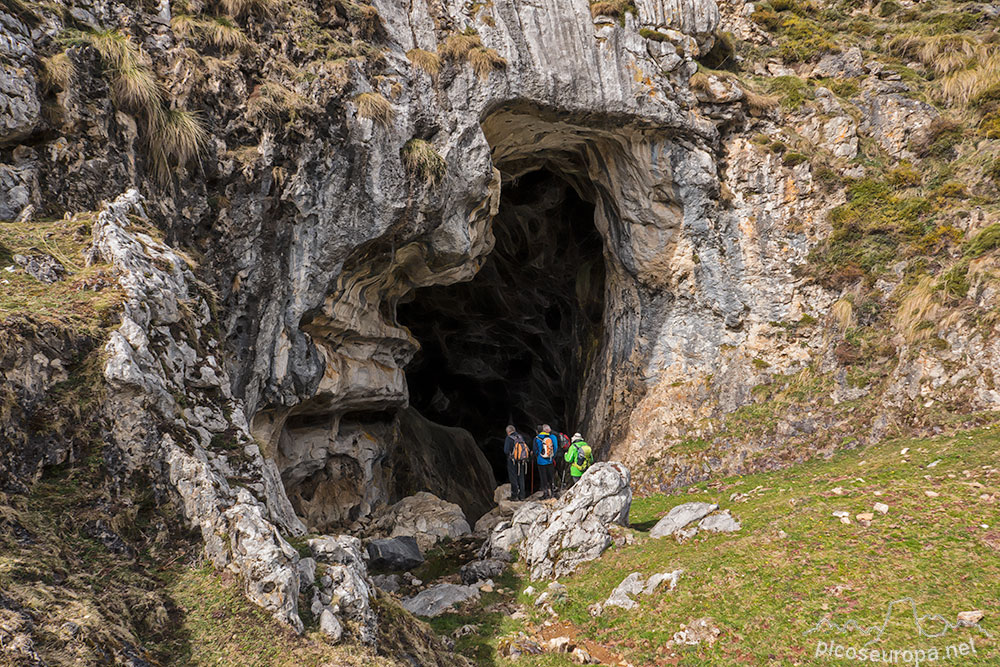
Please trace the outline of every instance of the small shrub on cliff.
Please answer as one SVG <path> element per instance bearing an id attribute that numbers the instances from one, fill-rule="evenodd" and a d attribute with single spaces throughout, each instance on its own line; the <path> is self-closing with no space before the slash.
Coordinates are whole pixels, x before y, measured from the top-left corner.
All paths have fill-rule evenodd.
<path id="1" fill-rule="evenodd" d="M 646 28 L 642 28 L 638 31 L 641 37 L 654 41 L 661 42 L 669 41 L 669 37 L 664 33 L 654 30 Z"/>
<path id="2" fill-rule="evenodd" d="M 355 99 L 355 102 L 358 108 L 358 115 L 364 118 L 368 119 L 381 126 L 388 126 L 391 122 L 394 114 L 391 103 L 383 96 L 376 92 L 367 92 L 359 94 Z"/>
<path id="3" fill-rule="evenodd" d="M 712 69 L 735 69 L 736 62 L 735 58 L 736 50 L 736 39 L 732 32 L 724 31 L 717 31 L 715 34 L 715 40 L 712 47 L 700 60 L 703 65 Z"/>
<path id="4" fill-rule="evenodd" d="M 969 275 L 969 264 L 968 260 L 961 260 L 948 270 L 941 275 L 941 279 L 939 284 L 939 288 L 948 295 L 957 298 L 965 298 L 968 294 L 970 288 Z"/>
<path id="5" fill-rule="evenodd" d="M 405 54 L 412 64 L 422 69 L 428 74 L 433 77 L 439 73 L 441 65 L 440 58 L 437 54 L 420 48 L 414 48 Z"/>
<path id="6" fill-rule="evenodd" d="M 401 150 L 401 156 L 406 167 L 409 172 L 421 178 L 429 184 L 436 185 L 444 176 L 446 169 L 446 163 L 430 142 L 415 138 L 408 141 Z"/>
<path id="7" fill-rule="evenodd" d="M 785 110 L 795 110 L 801 107 L 806 101 L 815 98 L 812 89 L 806 81 L 796 76 L 779 76 L 767 79 L 762 82 L 769 94 L 778 98 L 781 105 Z"/>
<path id="8" fill-rule="evenodd" d="M 897 187 L 909 187 L 921 185 L 922 180 L 922 176 L 920 172 L 916 170 L 911 162 L 907 161 L 901 161 L 897 167 L 889 171 L 888 176 L 889 183 Z"/>
<path id="9" fill-rule="evenodd" d="M 248 45 L 250 41 L 239 27 L 234 24 L 232 20 L 226 17 L 216 17 L 207 22 L 207 35 L 212 44 L 220 48 L 242 48 Z"/>
<path id="10" fill-rule="evenodd" d="M 793 167 L 808 161 L 810 159 L 806 155 L 798 152 L 790 151 L 783 155 L 782 164 L 787 167 Z"/>

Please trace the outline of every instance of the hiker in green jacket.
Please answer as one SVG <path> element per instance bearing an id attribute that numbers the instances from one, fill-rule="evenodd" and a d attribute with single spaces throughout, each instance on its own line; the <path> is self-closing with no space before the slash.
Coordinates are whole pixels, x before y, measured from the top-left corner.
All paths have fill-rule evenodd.
<path id="1" fill-rule="evenodd" d="M 592 450 L 589 444 L 584 441 L 581 433 L 575 433 L 572 437 L 571 444 L 564 457 L 566 462 L 570 463 L 570 488 L 574 485 L 593 462 L 593 457 Z"/>

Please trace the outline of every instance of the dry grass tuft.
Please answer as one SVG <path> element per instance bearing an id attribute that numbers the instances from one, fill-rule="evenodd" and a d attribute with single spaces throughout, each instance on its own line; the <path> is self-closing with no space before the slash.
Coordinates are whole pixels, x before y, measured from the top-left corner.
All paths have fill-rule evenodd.
<path id="1" fill-rule="evenodd" d="M 936 328 L 935 323 L 940 312 L 940 308 L 937 301 L 937 294 L 935 281 L 931 277 L 925 276 L 906 296 L 901 303 L 894 320 L 895 328 L 903 333 L 906 340 L 911 343 L 931 336 Z"/>
<path id="2" fill-rule="evenodd" d="M 477 76 L 481 79 L 488 79 L 490 74 L 494 71 L 502 70 L 506 68 L 507 62 L 493 49 L 489 48 L 477 47 L 468 52 L 467 57 L 469 62 Z"/>
<path id="3" fill-rule="evenodd" d="M 446 38 L 439 46 L 438 51 L 443 58 L 454 60 L 460 60 L 465 58 L 473 48 L 482 48 L 482 44 L 478 34 L 472 33 L 454 33 Z"/>
<path id="4" fill-rule="evenodd" d="M 300 94 L 280 83 L 269 81 L 256 87 L 247 102 L 247 116 L 253 119 L 277 118 L 285 114 L 293 118 L 308 107 L 308 101 Z"/>
<path id="5" fill-rule="evenodd" d="M 150 130 L 149 136 L 150 152 L 154 172 L 161 183 L 168 182 L 173 167 L 183 167 L 202 151 L 208 139 L 208 135 L 197 113 L 178 109 L 168 109 L 159 114 Z"/>
<path id="6" fill-rule="evenodd" d="M 416 47 L 405 54 L 413 65 L 423 70 L 432 77 L 436 77 L 440 70 L 441 64 L 441 58 L 436 54 Z"/>
<path id="7" fill-rule="evenodd" d="M 252 11 L 265 12 L 274 11 L 278 9 L 280 5 L 279 0 L 218 0 L 219 8 L 228 15 L 235 17 L 241 16 Z"/>
<path id="8" fill-rule="evenodd" d="M 65 51 L 58 53 L 47 57 L 42 60 L 41 80 L 44 86 L 49 90 L 57 89 L 67 90 L 76 72 L 76 68 L 73 62 Z"/>
<path id="9" fill-rule="evenodd" d="M 77 33 L 67 41 L 71 44 L 92 47 L 99 53 L 105 68 L 111 76 L 110 84 L 113 98 L 117 104 L 130 110 L 145 113 L 150 119 L 159 111 L 163 97 L 162 87 L 146 61 L 145 55 L 129 36 L 117 30 Z"/>
<path id="10" fill-rule="evenodd" d="M 439 45 L 439 52 L 442 57 L 455 61 L 464 60 L 469 62 L 474 72 L 482 79 L 487 79 L 492 72 L 504 69 L 508 63 L 493 49 L 487 48 L 483 45 L 479 36 L 473 31 L 469 30 L 462 33 L 456 33 L 449 36 Z"/>
<path id="11" fill-rule="evenodd" d="M 604 16 L 623 19 L 626 12 L 637 13 L 633 0 L 598 0 L 591 2 L 590 6 L 591 12 L 593 17 Z"/>
<path id="12" fill-rule="evenodd" d="M 376 8 L 369 5 L 352 5 L 349 13 L 349 17 L 352 25 L 356 28 L 358 37 L 365 40 L 370 40 L 377 36 L 381 27 L 381 19 Z"/>
<path id="13" fill-rule="evenodd" d="M 147 67 L 143 65 L 137 65 L 115 71 L 111 84 L 112 94 L 117 104 L 123 107 L 144 113 L 149 117 L 153 117 L 158 113 L 163 100 L 163 88 L 154 73 Z"/>
<path id="14" fill-rule="evenodd" d="M 238 49 L 243 48 L 249 45 L 250 41 L 239 27 L 233 23 L 231 19 L 224 17 L 216 17 L 206 23 L 206 33 L 210 42 L 220 49 Z"/>
<path id="15" fill-rule="evenodd" d="M 436 185 L 443 177 L 446 171 L 446 163 L 430 142 L 416 138 L 408 141 L 401 150 L 401 156 L 408 171 L 423 178 L 429 185 Z"/>
<path id="16" fill-rule="evenodd" d="M 703 72 L 696 72 L 689 81 L 689 85 L 692 91 L 699 91 L 707 94 L 710 90 L 710 81 L 708 75 Z"/>
<path id="17" fill-rule="evenodd" d="M 394 114 L 391 103 L 381 94 L 374 92 L 368 92 L 359 94 L 355 99 L 358 109 L 358 115 L 384 127 L 390 124 Z"/>
<path id="18" fill-rule="evenodd" d="M 779 106 L 780 100 L 777 96 L 761 94 L 747 88 L 743 88 L 744 99 L 751 114 L 755 116 L 766 114 Z"/>
<path id="19" fill-rule="evenodd" d="M 832 306 L 832 313 L 833 317 L 836 322 L 838 327 L 842 332 L 854 326 L 856 321 L 855 319 L 853 303 L 849 299 L 841 298 Z"/>
<path id="20" fill-rule="evenodd" d="M 171 30 L 177 38 L 192 38 L 201 32 L 202 25 L 202 21 L 190 14 L 178 13 L 171 16 Z"/>

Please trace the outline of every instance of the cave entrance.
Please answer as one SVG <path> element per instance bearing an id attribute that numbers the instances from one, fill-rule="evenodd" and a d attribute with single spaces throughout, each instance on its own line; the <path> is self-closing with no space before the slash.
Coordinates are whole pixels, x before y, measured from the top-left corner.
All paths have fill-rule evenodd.
<path id="1" fill-rule="evenodd" d="M 492 222 L 496 245 L 473 281 L 418 289 L 397 310 L 398 321 L 408 327 L 422 347 L 405 370 L 411 405 L 431 421 L 468 430 L 490 460 L 498 481 L 507 480 L 502 445 L 505 425 L 512 422 L 529 438 L 541 422 L 570 434 L 579 429 L 585 416 L 581 403 L 587 371 L 600 350 L 603 334 L 605 265 L 603 241 L 594 223 L 595 205 L 557 171 L 542 167 L 504 181 L 498 213 Z"/>

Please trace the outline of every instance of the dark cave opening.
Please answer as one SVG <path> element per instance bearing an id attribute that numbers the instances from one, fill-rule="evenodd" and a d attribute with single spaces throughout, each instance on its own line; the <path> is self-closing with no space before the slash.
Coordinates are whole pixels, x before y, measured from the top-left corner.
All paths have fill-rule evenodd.
<path id="1" fill-rule="evenodd" d="M 504 427 L 511 422 L 529 438 L 537 424 L 546 423 L 569 434 L 581 428 L 580 396 L 587 369 L 599 350 L 603 333 L 605 265 L 602 239 L 594 224 L 594 203 L 585 200 L 573 186 L 557 174 L 545 169 L 531 172 L 503 186 L 499 211 L 492 224 L 497 244 L 474 279 L 468 282 L 416 290 L 409 302 L 397 305 L 398 322 L 408 327 L 422 347 L 406 369 L 411 405 L 431 421 L 468 430 L 487 456 L 499 483 L 507 480 L 502 450 Z"/>

